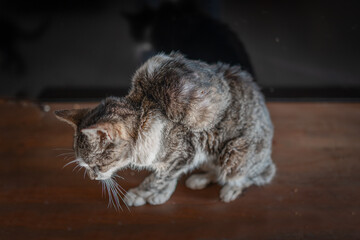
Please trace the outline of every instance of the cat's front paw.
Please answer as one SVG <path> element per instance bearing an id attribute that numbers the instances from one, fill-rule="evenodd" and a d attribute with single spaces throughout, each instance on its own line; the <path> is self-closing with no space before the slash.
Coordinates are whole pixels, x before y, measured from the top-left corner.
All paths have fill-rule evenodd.
<path id="1" fill-rule="evenodd" d="M 220 192 L 220 199 L 224 202 L 230 202 L 234 200 L 241 194 L 243 189 L 241 187 L 235 186 L 226 185 L 224 186 L 223 186 Z"/>
<path id="2" fill-rule="evenodd" d="M 152 205 L 157 205 L 165 203 L 171 196 L 175 189 L 177 181 L 172 181 L 165 187 L 159 190 L 160 189 L 153 189 L 145 191 L 141 189 L 145 189 L 142 187 L 134 188 L 129 190 L 125 196 L 125 201 L 128 206 L 141 206 L 147 203 L 151 204 Z"/>
<path id="3" fill-rule="evenodd" d="M 125 196 L 124 200 L 128 206 L 141 206 L 145 204 L 146 202 L 145 198 L 141 196 L 140 196 L 139 192 L 135 187 L 134 189 L 130 189 Z"/>
<path id="4" fill-rule="evenodd" d="M 159 205 L 164 203 L 170 198 L 171 194 L 165 193 L 154 193 L 154 194 L 149 197 L 148 196 L 147 202 L 152 205 Z"/>
<path id="5" fill-rule="evenodd" d="M 176 187 L 177 182 L 176 180 L 171 182 L 170 182 L 166 187 L 160 190 L 155 192 L 147 198 L 147 202 L 152 205 L 159 205 L 164 203 L 169 200 L 169 199 L 172 195 Z"/>

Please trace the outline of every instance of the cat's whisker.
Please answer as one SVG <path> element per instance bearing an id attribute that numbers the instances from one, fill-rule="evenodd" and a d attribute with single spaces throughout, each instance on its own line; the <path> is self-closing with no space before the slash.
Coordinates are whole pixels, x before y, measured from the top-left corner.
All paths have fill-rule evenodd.
<path id="1" fill-rule="evenodd" d="M 74 152 L 69 153 L 71 152 L 67 153 L 62 153 L 57 155 L 56 157 L 65 156 L 75 156 Z"/>
<path id="2" fill-rule="evenodd" d="M 75 157 L 76 156 L 68 156 L 64 157 L 64 160 L 67 161 Z"/>
<path id="3" fill-rule="evenodd" d="M 80 166 L 77 172 L 78 174 L 80 172 L 82 168 L 85 168 L 83 166 L 79 165 Z"/>
<path id="4" fill-rule="evenodd" d="M 126 199 L 127 197 L 126 195 L 127 191 L 121 187 L 117 182 L 116 185 L 117 189 Z"/>
<path id="5" fill-rule="evenodd" d="M 74 172 L 76 169 L 80 167 L 81 170 L 81 166 L 80 165 L 76 165 L 73 169 L 72 171 Z"/>
<path id="6" fill-rule="evenodd" d="M 118 185 L 120 189 L 123 190 L 120 192 L 123 193 L 123 195 L 126 197 L 127 191 L 119 184 Z M 122 192 L 122 191 L 124 191 Z M 123 192 L 125 192 L 123 193 Z M 124 193 L 125 193 L 125 194 Z"/>
<path id="7" fill-rule="evenodd" d="M 109 181 L 105 182 L 107 183 L 107 187 L 109 196 L 109 204 L 111 207 L 111 203 L 116 211 L 118 210 L 118 209 L 115 203 L 114 199 L 115 195 L 113 195 L 113 192 L 111 186 L 111 182 Z"/>
<path id="8" fill-rule="evenodd" d="M 113 187 L 113 183 L 111 179 L 109 179 L 109 187 L 111 192 L 113 196 L 113 205 L 116 210 L 118 210 L 118 199 L 116 193 L 114 191 Z"/>
<path id="9" fill-rule="evenodd" d="M 123 193 L 123 196 L 127 198 L 126 196 L 127 192 L 121 185 L 116 182 L 117 187 L 119 188 L 119 191 L 122 195 Z M 114 176 L 114 177 L 118 176 L 119 177 L 121 176 L 115 175 Z M 121 179 L 125 180 L 122 176 Z"/>
<path id="10" fill-rule="evenodd" d="M 115 201 L 115 203 L 117 207 L 118 210 L 120 208 L 123 212 L 123 210 L 119 201 L 118 195 L 119 197 L 119 195 L 116 189 L 115 190 L 115 185 L 113 179 L 111 182 L 111 187 L 112 191 Z"/>
<path id="11" fill-rule="evenodd" d="M 119 178 L 123 180 L 125 180 L 125 179 L 117 174 L 113 175 L 114 178 Z"/>
<path id="12" fill-rule="evenodd" d="M 73 151 L 69 152 L 63 152 L 58 154 L 57 156 L 68 155 L 73 155 L 76 153 Z"/>
<path id="13" fill-rule="evenodd" d="M 111 205 L 112 201 L 112 197 L 108 186 L 108 183 L 105 179 L 104 184 L 105 182 L 105 187 L 108 193 L 109 200 L 108 205 L 108 209 Z"/>
<path id="14" fill-rule="evenodd" d="M 102 196 L 105 196 L 105 192 L 107 192 L 109 200 L 108 207 L 109 207 L 112 205 L 115 209 L 117 211 L 121 209 L 123 212 L 123 208 L 121 206 L 120 199 L 124 202 L 125 206 L 128 208 L 129 212 L 130 210 L 128 206 L 121 195 L 122 194 L 125 196 L 123 192 L 121 191 L 117 182 L 112 178 L 104 180 L 101 180 L 102 186 Z"/>
<path id="15" fill-rule="evenodd" d="M 109 200 L 107 208 L 108 206 L 108 209 L 111 205 L 112 197 L 110 193 L 110 191 L 108 187 L 108 183 L 107 180 L 102 181 L 104 182 L 105 190 L 107 191 Z"/>
<path id="16" fill-rule="evenodd" d="M 118 178 L 124 179 L 124 178 L 119 176 L 119 175 L 116 174 L 111 177 L 113 184 L 116 189 L 118 193 L 120 193 L 119 195 L 122 199 L 121 194 L 126 198 L 127 198 L 126 194 L 127 192 L 124 188 L 123 189 L 117 181 L 116 182 L 116 177 L 120 177 Z M 126 206 L 126 202 L 124 202 L 125 204 Z"/>
<path id="17" fill-rule="evenodd" d="M 122 194 L 124 194 L 122 195 L 126 198 L 128 197 L 120 190 L 123 189 L 126 194 L 126 192 L 118 183 L 114 181 L 114 186 L 118 193 L 120 192 L 121 194 L 119 194 L 119 196 L 129 211 L 131 211 L 129 207 L 126 202 L 121 195 Z"/>
<path id="18" fill-rule="evenodd" d="M 118 195 L 127 208 L 129 212 L 130 211 L 131 211 L 129 207 L 126 202 L 125 200 L 124 202 L 124 198 L 120 195 L 122 194 L 118 194 Z M 118 187 L 119 185 L 115 182 L 114 186 L 117 192 L 121 192 L 122 193 L 125 198 L 127 196 L 125 195 L 124 195 Z"/>
<path id="19" fill-rule="evenodd" d="M 71 148 L 55 148 L 51 150 L 58 151 L 75 151 Z"/>
<path id="20" fill-rule="evenodd" d="M 77 163 L 80 161 L 77 159 L 75 159 L 71 161 L 64 165 L 63 168 L 64 168 L 69 165 L 73 163 Z"/>

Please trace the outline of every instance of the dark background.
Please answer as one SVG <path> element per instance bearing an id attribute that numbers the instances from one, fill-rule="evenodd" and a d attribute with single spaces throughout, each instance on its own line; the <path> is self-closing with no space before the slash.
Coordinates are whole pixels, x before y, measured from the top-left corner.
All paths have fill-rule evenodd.
<path id="1" fill-rule="evenodd" d="M 179 50 L 190 58 L 199 59 L 212 63 L 218 61 L 241 65 L 256 76 L 257 81 L 269 99 L 299 99 L 352 100 L 359 99 L 360 79 L 360 17 L 357 1 L 224 1 L 219 0 L 201 1 L 158 1 L 154 0 L 142 1 L 88 1 L 82 0 L 44 1 L 6 0 L 0 2 L 0 96 L 7 98 L 24 98 L 44 100 L 95 100 L 111 95 L 124 95 L 129 88 L 132 75 L 139 66 L 150 56 L 161 51 L 168 53 L 172 50 Z"/>

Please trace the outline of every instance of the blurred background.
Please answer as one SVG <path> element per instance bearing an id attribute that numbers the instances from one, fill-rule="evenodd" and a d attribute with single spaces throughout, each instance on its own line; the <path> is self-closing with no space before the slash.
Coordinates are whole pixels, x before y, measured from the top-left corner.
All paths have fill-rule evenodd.
<path id="1" fill-rule="evenodd" d="M 212 64 L 220 61 L 241 66 L 254 75 L 269 100 L 281 99 L 342 100 L 358 100 L 360 96 L 360 18 L 357 1 L 267 1 L 263 0 L 241 1 L 219 0 L 173 1 L 167 0 L 130 0 L 126 1 L 104 0 L 75 0 L 51 1 L 1 0 L 0 5 L 0 97 L 7 98 L 30 99 L 44 101 L 80 101 L 97 100 L 110 95 L 123 95 L 127 93 L 133 73 L 147 59 L 158 52 L 169 53 L 173 50 L 182 52 L 189 58 L 202 60 Z"/>

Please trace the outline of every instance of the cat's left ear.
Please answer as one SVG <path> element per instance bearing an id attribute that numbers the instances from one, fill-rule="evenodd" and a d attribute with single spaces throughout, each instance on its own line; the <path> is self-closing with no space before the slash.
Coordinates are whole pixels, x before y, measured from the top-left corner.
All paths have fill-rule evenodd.
<path id="1" fill-rule="evenodd" d="M 105 139 L 108 141 L 113 142 L 115 142 L 118 136 L 118 132 L 117 131 L 112 123 L 99 123 L 97 124 L 96 124 L 81 130 L 81 132 L 87 136 L 92 139 L 96 138 Z"/>
<path id="2" fill-rule="evenodd" d="M 80 122 L 89 111 L 91 109 L 73 109 L 69 110 L 58 110 L 54 112 L 55 116 L 60 120 L 66 122 L 76 129 Z"/>

